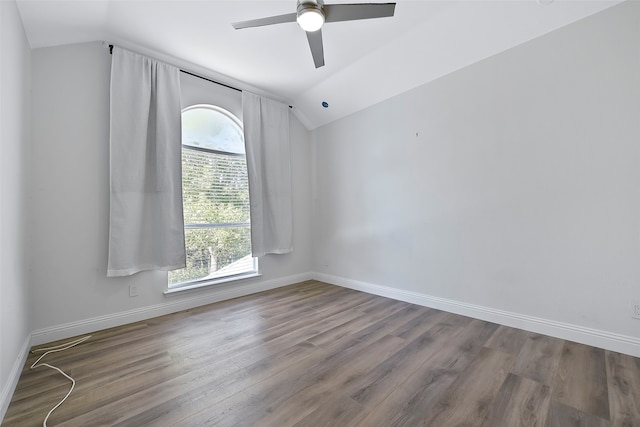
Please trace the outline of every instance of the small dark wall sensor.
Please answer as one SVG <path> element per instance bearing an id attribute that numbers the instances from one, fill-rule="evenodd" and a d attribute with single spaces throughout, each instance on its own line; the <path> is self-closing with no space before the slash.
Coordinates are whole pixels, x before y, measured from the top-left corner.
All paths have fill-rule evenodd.
<path id="1" fill-rule="evenodd" d="M 329 105 L 325 100 L 324 102 L 323 100 L 322 105 L 324 108 L 328 108 L 329 106 Z"/>

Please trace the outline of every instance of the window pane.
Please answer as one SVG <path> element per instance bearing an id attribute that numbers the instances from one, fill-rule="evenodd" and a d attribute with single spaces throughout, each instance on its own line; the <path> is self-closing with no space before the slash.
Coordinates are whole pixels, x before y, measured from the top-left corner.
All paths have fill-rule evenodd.
<path id="1" fill-rule="evenodd" d="M 254 271 L 253 258 L 251 254 L 250 229 L 247 225 L 243 227 L 185 229 L 185 239 L 187 258 L 187 268 L 169 272 L 169 286 L 179 283 L 201 280 L 208 280 Z"/>
<path id="2" fill-rule="evenodd" d="M 185 109 L 182 115 L 182 144 L 185 145 L 203 148 L 230 153 L 241 154 L 245 153 L 242 127 L 229 116 L 216 107 L 210 106 L 194 106 Z"/>
<path id="3" fill-rule="evenodd" d="M 187 268 L 169 272 L 169 287 L 178 287 L 197 281 L 207 281 L 256 271 L 256 261 L 251 255 L 248 177 L 241 124 L 232 114 L 218 107 L 207 105 L 196 105 L 183 110 L 182 180 Z"/>
<path id="4" fill-rule="evenodd" d="M 250 219 L 247 170 L 245 157 L 232 156 L 195 150 L 183 147 L 182 153 L 183 173 L 183 196 L 184 218 L 185 224 L 249 223 Z"/>

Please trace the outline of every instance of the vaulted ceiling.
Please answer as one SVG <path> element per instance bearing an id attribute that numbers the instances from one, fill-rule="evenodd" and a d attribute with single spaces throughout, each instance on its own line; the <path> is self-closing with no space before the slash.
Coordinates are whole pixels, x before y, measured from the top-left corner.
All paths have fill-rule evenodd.
<path id="1" fill-rule="evenodd" d="M 330 23 L 323 27 L 325 66 L 315 69 L 304 32 L 294 23 L 238 30 L 231 26 L 232 22 L 295 12 L 296 0 L 225 1 L 213 0 L 17 0 L 30 46 L 34 48 L 93 41 L 104 41 L 147 54 L 229 84 L 266 94 L 294 106 L 294 112 L 309 130 L 330 122 L 588 16 L 621 2 L 617 0 L 466 0 L 396 0 L 395 16 L 391 18 Z M 325 0 L 326 3 L 364 3 L 358 0 Z M 328 109 L 322 106 L 323 100 L 329 104 Z"/>

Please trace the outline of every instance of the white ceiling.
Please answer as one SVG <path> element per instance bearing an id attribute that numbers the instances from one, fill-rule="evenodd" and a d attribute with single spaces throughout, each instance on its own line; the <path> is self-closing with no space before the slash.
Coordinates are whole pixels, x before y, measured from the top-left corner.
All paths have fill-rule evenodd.
<path id="1" fill-rule="evenodd" d="M 295 113 L 309 129 L 320 126 L 595 13 L 620 2 L 620 0 L 466 0 L 397 0 L 395 17 L 325 24 L 323 31 L 326 66 L 315 70 L 304 32 L 294 23 L 239 30 L 233 30 L 232 22 L 295 12 L 296 0 L 232 0 L 17 0 L 29 42 L 32 48 L 91 41 L 105 41 L 149 55 L 229 84 L 268 95 L 293 105 Z M 364 3 L 360 0 L 325 0 L 326 3 Z M 322 108 L 322 101 L 329 102 L 329 108 Z"/>

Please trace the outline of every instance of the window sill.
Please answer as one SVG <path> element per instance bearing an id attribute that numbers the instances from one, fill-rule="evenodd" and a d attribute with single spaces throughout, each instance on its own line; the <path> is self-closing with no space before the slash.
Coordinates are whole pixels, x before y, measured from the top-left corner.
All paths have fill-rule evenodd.
<path id="1" fill-rule="evenodd" d="M 263 276 L 258 272 L 251 272 L 247 273 L 208 281 L 198 282 L 189 285 L 179 286 L 181 287 L 170 288 L 162 293 L 166 296 L 170 296 L 189 291 L 195 291 L 200 290 L 214 286 L 243 280 Z"/>

